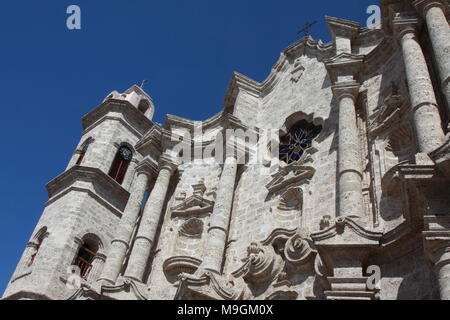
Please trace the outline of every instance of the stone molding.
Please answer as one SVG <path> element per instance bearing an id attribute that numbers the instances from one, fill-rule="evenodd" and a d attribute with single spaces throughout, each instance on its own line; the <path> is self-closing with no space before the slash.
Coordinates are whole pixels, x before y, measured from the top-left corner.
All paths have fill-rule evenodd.
<path id="1" fill-rule="evenodd" d="M 363 64 L 365 55 L 359 55 L 343 52 L 332 58 L 326 60 L 325 65 L 327 69 L 334 85 L 340 82 L 344 82 L 345 84 L 348 80 L 343 81 L 338 78 L 342 77 L 351 78 L 352 81 L 354 76 L 359 71 Z"/>
<path id="2" fill-rule="evenodd" d="M 132 130 L 137 132 L 139 136 L 143 135 L 151 129 L 155 124 L 150 120 L 141 112 L 136 108 L 128 101 L 125 100 L 109 99 L 83 117 L 82 122 L 84 133 L 92 129 L 91 127 L 94 126 L 100 122 L 107 117 L 111 117 L 106 114 L 113 112 L 121 113 L 124 117 L 126 121 L 122 119 L 126 123 L 134 129 Z M 112 117 L 119 121 L 121 118 Z"/>
<path id="3" fill-rule="evenodd" d="M 194 274 L 202 263 L 202 260 L 193 257 L 185 256 L 176 256 L 168 258 L 164 261 L 163 265 L 163 269 L 166 274 L 173 275 L 179 275 L 184 273 L 187 274 Z"/>
<path id="4" fill-rule="evenodd" d="M 296 163 L 293 163 L 282 168 L 272 176 L 272 180 L 265 186 L 269 191 L 270 194 L 292 185 L 295 183 L 297 185 L 308 184 L 313 177 L 316 171 L 313 167 L 309 166 L 300 165 Z"/>
<path id="5" fill-rule="evenodd" d="M 97 168 L 78 166 L 74 166 L 47 184 L 46 186 L 49 197 L 48 205 L 52 202 L 53 198 L 58 196 L 61 193 L 70 188 L 75 188 L 78 190 L 84 190 L 94 194 L 105 201 L 118 210 L 123 211 L 130 194 L 123 187 L 102 171 Z M 102 198 L 95 188 L 93 190 L 84 188 L 77 188 L 72 185 L 79 180 L 88 181 L 95 185 L 103 190 L 108 192 L 110 196 L 117 200 L 120 205 L 118 208 L 116 204 L 111 203 L 107 200 Z"/>
<path id="6" fill-rule="evenodd" d="M 425 16 L 428 10 L 434 7 L 439 7 L 445 14 L 449 13 L 449 5 L 447 0 L 413 0 L 413 4 L 419 13 L 423 16 Z"/>

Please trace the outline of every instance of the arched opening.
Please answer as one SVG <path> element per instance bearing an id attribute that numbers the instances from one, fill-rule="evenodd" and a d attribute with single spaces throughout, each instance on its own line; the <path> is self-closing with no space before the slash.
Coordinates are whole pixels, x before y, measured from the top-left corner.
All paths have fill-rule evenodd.
<path id="1" fill-rule="evenodd" d="M 284 136 L 280 137 L 279 154 L 280 160 L 281 160 L 288 164 L 299 161 L 302 157 L 306 150 L 311 147 L 313 140 L 319 135 L 322 130 L 322 125 L 315 125 L 305 120 L 300 120 L 293 125 L 287 132 Z"/>
<path id="2" fill-rule="evenodd" d="M 131 149 L 125 146 L 121 146 L 116 154 L 110 170 L 109 172 L 109 176 L 111 177 L 120 184 L 122 184 L 126 173 L 133 156 Z"/>
<path id="3" fill-rule="evenodd" d="M 84 159 L 87 152 L 89 146 L 92 141 L 89 138 L 89 140 L 85 142 L 79 152 L 79 155 L 77 160 L 76 165 L 81 165 Z"/>
<path id="4" fill-rule="evenodd" d="M 85 239 L 82 243 L 78 251 L 74 264 L 78 267 L 80 271 L 80 275 L 83 279 L 87 279 L 92 269 L 93 262 L 97 254 L 99 247 L 98 243 L 91 239 Z"/>
<path id="5" fill-rule="evenodd" d="M 28 267 L 32 266 L 35 261 L 41 247 L 44 240 L 47 235 L 47 227 L 43 227 L 35 236 L 31 245 L 32 245 L 32 249 L 31 253 L 30 258 L 27 265 Z"/>
<path id="6" fill-rule="evenodd" d="M 138 109 L 140 111 L 145 115 L 148 110 L 150 106 L 149 102 L 147 100 L 143 99 L 142 99 L 139 104 Z"/>

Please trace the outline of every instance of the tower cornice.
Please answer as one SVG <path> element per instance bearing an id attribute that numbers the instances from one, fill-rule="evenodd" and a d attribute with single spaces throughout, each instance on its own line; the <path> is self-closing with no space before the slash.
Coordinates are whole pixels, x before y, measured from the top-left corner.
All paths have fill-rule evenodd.
<path id="1" fill-rule="evenodd" d="M 136 108 L 128 101 L 124 100 L 112 99 L 108 99 L 96 108 L 87 114 L 82 118 L 82 123 L 84 131 L 88 131 L 97 125 L 99 121 L 110 113 L 119 113 L 123 115 L 125 121 L 134 129 L 136 133 L 142 136 L 152 128 L 155 124 L 150 120 L 141 112 Z"/>

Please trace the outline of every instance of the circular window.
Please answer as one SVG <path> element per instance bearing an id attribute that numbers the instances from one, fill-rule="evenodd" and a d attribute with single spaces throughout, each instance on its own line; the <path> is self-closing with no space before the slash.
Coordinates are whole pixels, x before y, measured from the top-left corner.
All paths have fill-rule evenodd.
<path id="1" fill-rule="evenodd" d="M 119 148 L 119 153 L 122 158 L 123 159 L 127 161 L 131 161 L 132 159 L 132 152 L 128 147 L 124 146 L 123 146 Z"/>

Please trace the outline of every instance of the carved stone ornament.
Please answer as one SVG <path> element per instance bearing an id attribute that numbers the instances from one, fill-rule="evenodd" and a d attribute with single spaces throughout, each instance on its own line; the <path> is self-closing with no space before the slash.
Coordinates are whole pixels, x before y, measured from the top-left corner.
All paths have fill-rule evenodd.
<path id="1" fill-rule="evenodd" d="M 230 279 L 226 276 L 214 274 L 208 271 L 206 271 L 199 275 L 193 275 L 185 273 L 179 275 L 179 280 L 177 285 L 178 289 L 174 300 L 198 299 L 229 300 L 240 300 L 244 299 L 245 291 L 246 288 L 241 279 Z"/>
<path id="2" fill-rule="evenodd" d="M 165 261 L 163 265 L 163 269 L 166 274 L 173 275 L 177 275 L 185 273 L 189 274 L 193 274 L 197 270 L 200 265 L 202 261 L 196 258 L 185 256 L 177 256 L 169 258 Z"/>
<path id="3" fill-rule="evenodd" d="M 202 215 L 209 214 L 212 212 L 214 205 L 214 201 L 205 197 L 204 196 L 206 190 L 207 189 L 202 179 L 198 184 L 194 184 L 192 187 L 194 191 L 193 195 L 187 198 L 186 197 L 186 193 L 182 192 L 179 197 L 175 199 L 183 202 L 175 206 L 170 209 L 172 213 L 172 217 L 177 216 L 181 216 Z"/>
<path id="4" fill-rule="evenodd" d="M 312 249 L 310 242 L 300 236 L 297 234 L 287 240 L 286 245 L 285 243 L 284 253 L 286 261 L 287 262 L 295 266 L 299 266 L 304 264 L 311 259 L 316 255 L 316 251 Z"/>
<path id="5" fill-rule="evenodd" d="M 311 180 L 314 175 L 316 170 L 312 167 L 308 166 L 298 165 L 298 163 L 294 163 L 282 168 L 276 173 L 273 176 L 273 178 L 270 183 L 265 186 L 269 191 L 271 193 L 275 192 L 283 188 L 296 183 L 297 185 L 300 183 L 307 183 Z"/>
<path id="6" fill-rule="evenodd" d="M 281 271 L 282 265 L 280 257 L 276 255 L 274 248 L 271 246 L 263 246 L 253 241 L 247 249 L 247 257 L 243 259 L 244 265 L 236 271 L 232 273 L 236 278 L 241 277 L 248 283 L 257 283 L 270 282 L 275 279 L 278 273 Z"/>
<path id="7" fill-rule="evenodd" d="M 247 257 L 243 259 L 244 265 L 231 274 L 237 278 L 242 277 L 247 283 L 252 284 L 270 283 L 275 287 L 285 286 L 290 287 L 289 277 L 286 271 L 289 266 L 296 268 L 301 266 L 313 260 L 317 253 L 312 247 L 312 241 L 303 236 L 304 231 L 277 229 L 271 233 L 267 239 L 258 243 L 254 242 L 247 248 Z"/>

